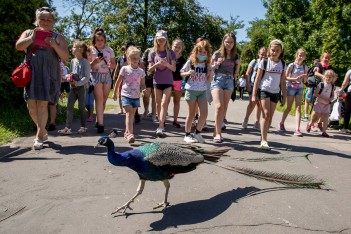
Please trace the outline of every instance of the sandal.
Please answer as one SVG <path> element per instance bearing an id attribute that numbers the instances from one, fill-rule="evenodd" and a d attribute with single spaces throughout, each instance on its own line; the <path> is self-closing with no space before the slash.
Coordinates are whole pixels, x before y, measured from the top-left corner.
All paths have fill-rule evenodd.
<path id="1" fill-rule="evenodd" d="M 39 140 L 35 140 L 33 147 L 36 151 L 37 150 L 43 149 L 43 141 Z"/>
<path id="2" fill-rule="evenodd" d="M 135 139 L 133 134 L 129 134 L 127 137 L 128 143 L 130 144 L 135 142 Z"/>
<path id="3" fill-rule="evenodd" d="M 114 138 L 118 136 L 118 133 L 116 129 L 111 130 L 113 131 L 107 136 L 110 138 Z"/>
<path id="4" fill-rule="evenodd" d="M 58 130 L 58 133 L 64 135 L 71 135 L 72 133 L 71 129 L 66 127 L 64 129 Z"/>
<path id="5" fill-rule="evenodd" d="M 80 127 L 78 131 L 78 133 L 82 134 L 85 133 L 86 133 L 87 129 L 86 127 Z"/>

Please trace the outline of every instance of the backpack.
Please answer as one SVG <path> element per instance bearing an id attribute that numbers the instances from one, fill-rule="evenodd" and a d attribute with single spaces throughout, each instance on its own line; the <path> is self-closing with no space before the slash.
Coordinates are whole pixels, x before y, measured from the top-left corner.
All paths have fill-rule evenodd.
<path id="1" fill-rule="evenodd" d="M 256 67 L 257 63 L 257 60 L 259 59 L 255 59 L 253 64 L 251 73 L 249 77 L 250 77 L 250 83 L 252 79 L 252 75 L 254 74 L 255 71 L 257 75 L 257 71 L 258 67 Z M 256 76 L 253 77 L 253 83 L 255 80 Z"/>
<path id="2" fill-rule="evenodd" d="M 321 69 L 321 73 L 324 74 L 325 70 L 332 69 L 332 66 L 330 65 L 326 68 L 325 68 L 320 64 L 322 63 L 317 63 L 317 64 L 313 66 L 310 68 L 309 69 L 307 73 L 307 80 L 305 84 L 307 87 L 311 87 L 316 88 L 319 83 L 321 82 L 321 78 L 320 78 L 317 76 L 315 76 L 315 68 L 317 68 L 317 67 Z"/>
<path id="3" fill-rule="evenodd" d="M 319 94 L 321 94 L 324 88 L 324 84 L 322 81 L 320 89 Z M 332 84 L 332 90 L 330 95 L 330 99 L 333 95 L 333 94 L 335 86 L 336 85 Z"/>

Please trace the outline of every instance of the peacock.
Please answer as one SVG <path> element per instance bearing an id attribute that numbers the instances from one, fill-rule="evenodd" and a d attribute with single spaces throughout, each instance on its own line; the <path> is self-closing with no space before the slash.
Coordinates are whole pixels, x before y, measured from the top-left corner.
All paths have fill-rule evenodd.
<path id="1" fill-rule="evenodd" d="M 114 152 L 114 143 L 109 137 L 103 136 L 98 141 L 98 145 L 106 146 L 108 150 L 107 154 L 109 162 L 116 166 L 124 166 L 128 167 L 139 174 L 139 183 L 136 194 L 126 203 L 111 213 L 114 214 L 122 210 L 123 215 L 127 209 L 133 210 L 130 205 L 138 196 L 142 194 L 146 181 L 163 181 L 166 190 L 163 202 L 157 204 L 154 209 L 169 206 L 168 196 L 170 185 L 169 180 L 173 178 L 176 174 L 189 172 L 195 170 L 198 165 L 202 163 L 208 163 L 229 170 L 257 178 L 287 185 L 292 187 L 305 188 L 315 188 L 319 189 L 324 185 L 324 181 L 316 181 L 312 176 L 305 176 L 289 175 L 255 170 L 244 168 L 240 168 L 232 166 L 224 166 L 217 163 L 221 156 L 232 149 L 229 147 L 218 147 L 210 149 L 206 149 L 200 146 L 196 145 L 154 142 L 145 144 L 138 148 L 120 153 Z"/>

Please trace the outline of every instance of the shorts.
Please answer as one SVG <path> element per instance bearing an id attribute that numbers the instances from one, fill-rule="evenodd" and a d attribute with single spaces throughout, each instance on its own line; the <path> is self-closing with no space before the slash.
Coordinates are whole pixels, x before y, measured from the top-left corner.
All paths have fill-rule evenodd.
<path id="1" fill-rule="evenodd" d="M 215 74 L 214 78 L 211 83 L 211 90 L 216 89 L 221 89 L 229 91 L 233 91 L 234 89 L 234 81 L 233 76 L 230 75 L 226 76 L 221 75 L 217 74 Z"/>
<path id="2" fill-rule="evenodd" d="M 295 89 L 294 89 L 290 86 L 288 84 L 287 89 L 287 96 L 302 96 L 303 92 L 303 88 Z"/>
<path id="3" fill-rule="evenodd" d="M 249 96 L 252 96 L 253 85 L 249 85 L 251 86 L 251 91 L 248 91 Z"/>
<path id="4" fill-rule="evenodd" d="M 61 93 L 64 93 L 65 90 L 67 94 L 68 93 L 70 92 L 70 83 L 68 82 L 62 82 L 61 85 Z"/>
<path id="5" fill-rule="evenodd" d="M 168 88 L 174 86 L 171 84 L 154 84 L 154 88 L 157 89 L 161 90 L 162 91 L 166 90 Z"/>
<path id="6" fill-rule="evenodd" d="M 93 84 L 112 84 L 112 79 L 110 73 L 103 73 L 93 72 L 91 73 L 92 79 Z"/>
<path id="7" fill-rule="evenodd" d="M 131 107 L 136 108 L 140 107 L 140 98 L 135 98 L 137 99 L 132 98 L 124 97 L 126 96 L 121 96 L 122 105 L 123 107 L 128 106 L 133 106 Z"/>
<path id="8" fill-rule="evenodd" d="M 313 89 L 314 88 L 306 88 L 306 89 L 305 93 L 306 91 L 305 96 L 305 100 L 307 100 L 311 101 L 313 96 L 313 91 L 312 93 Z M 308 95 L 308 91 L 310 91 L 310 95 Z"/>
<path id="9" fill-rule="evenodd" d="M 186 90 L 184 96 L 185 100 L 194 100 L 203 99 L 207 99 L 206 94 L 207 91 L 205 90 L 201 91 L 193 90 Z"/>
<path id="10" fill-rule="evenodd" d="M 269 98 L 271 102 L 276 103 L 278 103 L 279 97 L 279 93 L 276 93 L 274 94 L 266 91 L 258 90 L 257 95 L 259 99 L 259 100 L 263 100 L 264 99 Z"/>
<path id="11" fill-rule="evenodd" d="M 181 88 L 182 84 L 182 80 L 176 80 L 178 81 L 173 81 L 173 90 L 176 91 L 182 91 Z"/>
<path id="12" fill-rule="evenodd" d="M 145 82 L 146 88 L 153 88 L 153 77 L 151 76 L 146 76 L 145 78 Z"/>

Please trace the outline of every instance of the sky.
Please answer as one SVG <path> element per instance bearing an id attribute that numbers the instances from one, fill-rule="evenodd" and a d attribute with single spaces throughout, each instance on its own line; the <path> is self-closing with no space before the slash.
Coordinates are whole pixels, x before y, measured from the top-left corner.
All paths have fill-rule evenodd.
<path id="1" fill-rule="evenodd" d="M 247 41 L 246 33 L 246 29 L 250 26 L 248 23 L 256 18 L 261 19 L 265 17 L 266 9 L 264 8 L 261 0 L 197 0 L 202 6 L 206 7 L 211 14 L 219 16 L 226 20 L 230 21 L 230 16 L 234 17 L 239 16 L 238 20 L 242 20 L 245 25 L 243 29 L 237 31 L 237 42 L 243 41 Z M 62 5 L 62 0 L 53 0 L 53 4 L 56 8 L 60 16 L 64 16 L 65 14 L 70 12 L 66 10 L 68 9 L 63 9 Z"/>

